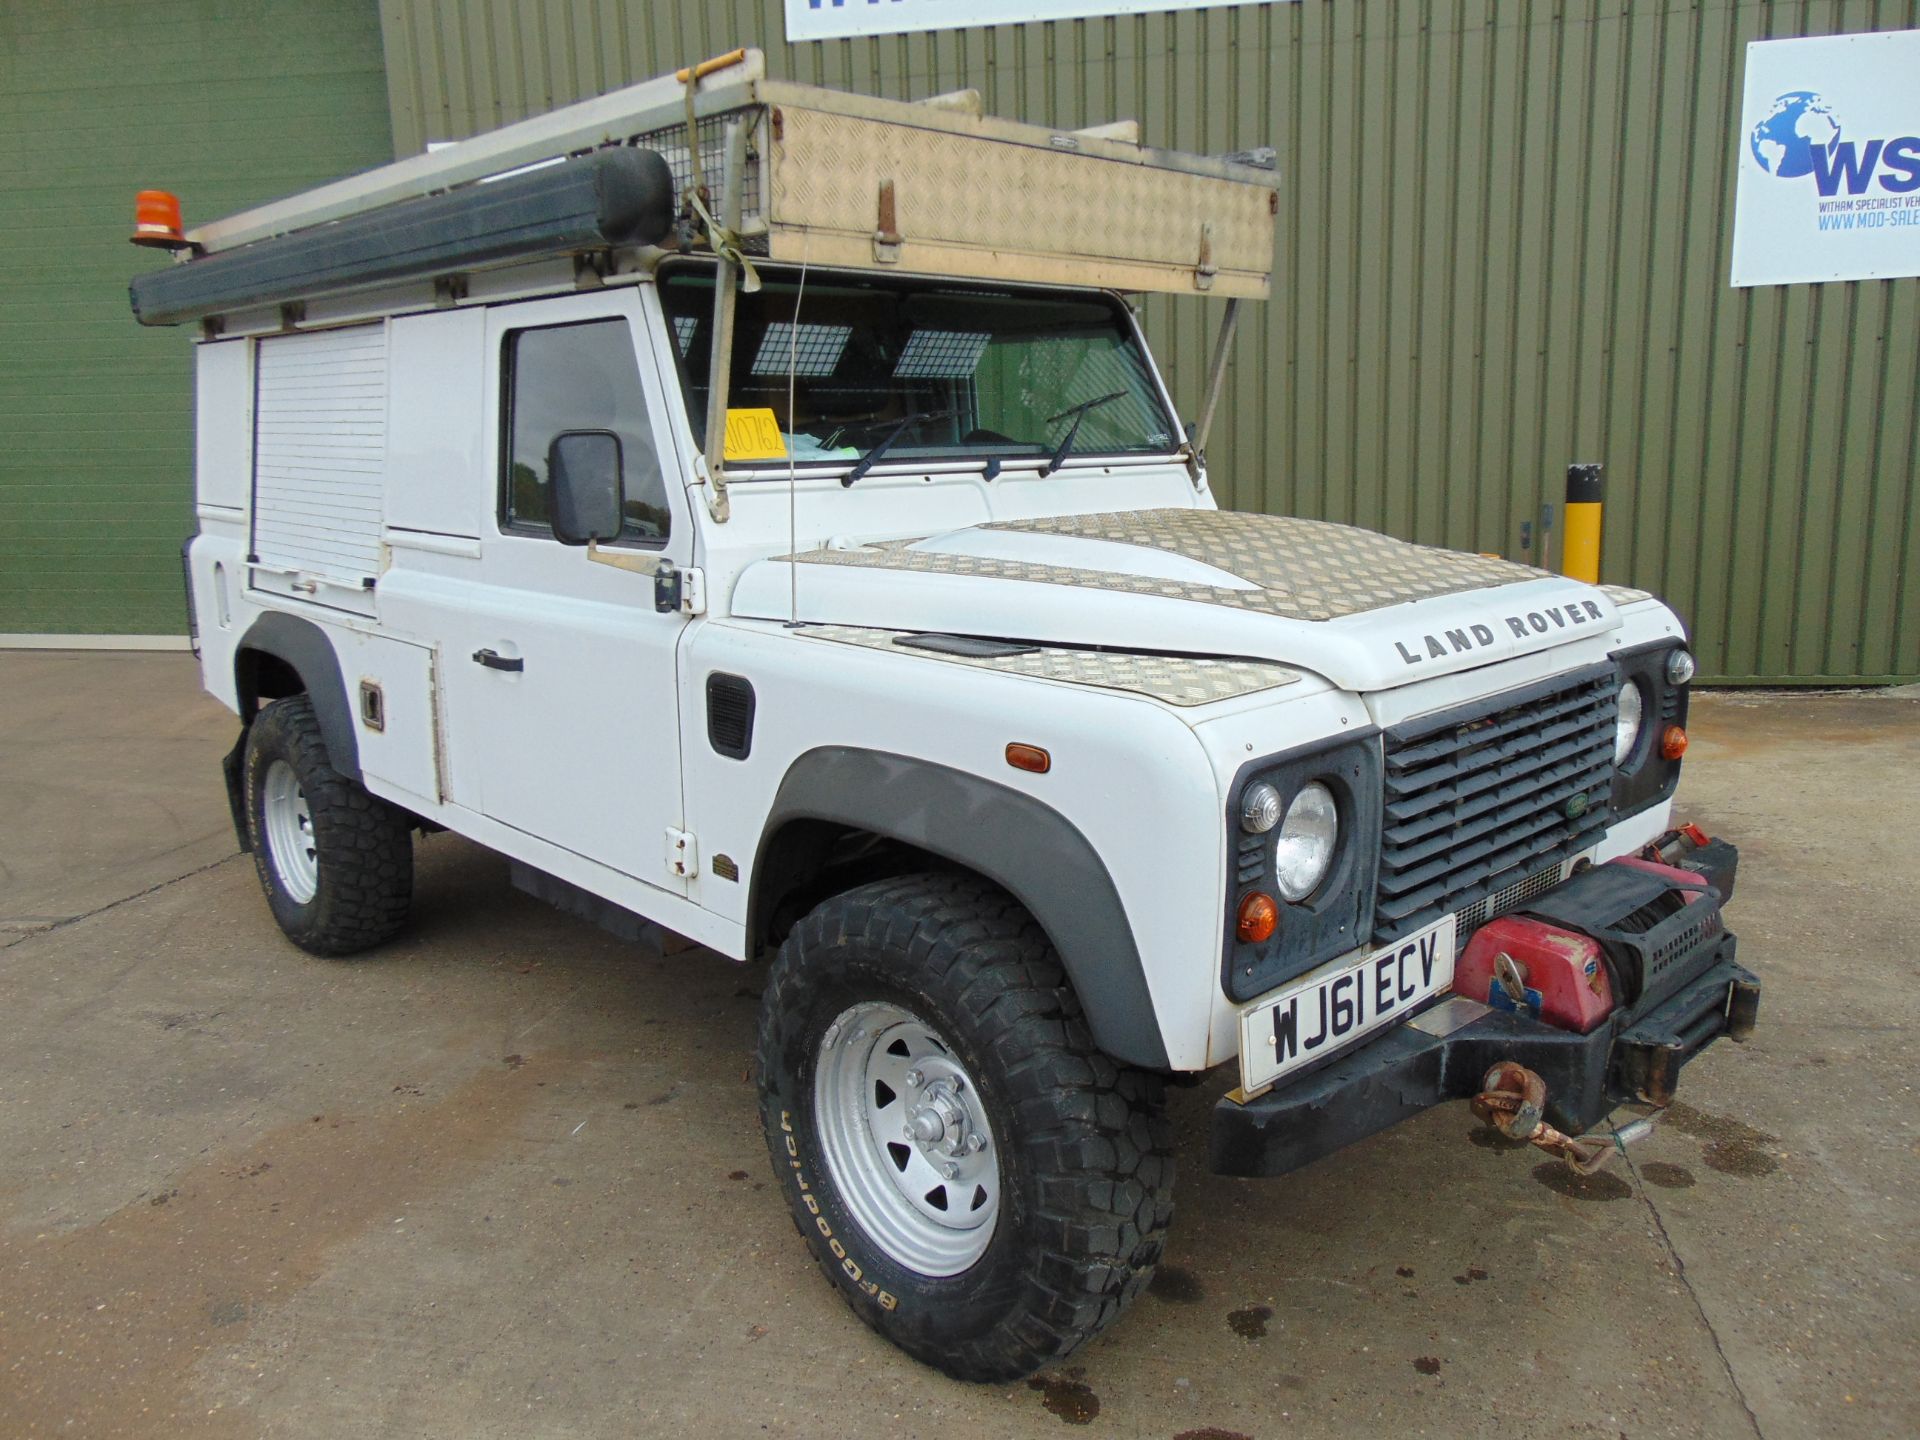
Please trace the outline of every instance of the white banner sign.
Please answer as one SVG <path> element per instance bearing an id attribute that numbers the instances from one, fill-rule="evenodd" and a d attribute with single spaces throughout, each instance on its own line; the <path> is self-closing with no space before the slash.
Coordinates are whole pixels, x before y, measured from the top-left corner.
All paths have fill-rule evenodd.
<path id="1" fill-rule="evenodd" d="M 1920 30 L 1755 42 L 1748 45 L 1744 100 L 1738 136 L 1738 167 L 1731 282 L 1735 287 L 1840 280 L 1920 276 Z"/>
<path id="2" fill-rule="evenodd" d="M 1041 21 L 1198 9 L 1247 3 L 1251 0 L 785 0 L 788 41 L 794 42 Z"/>

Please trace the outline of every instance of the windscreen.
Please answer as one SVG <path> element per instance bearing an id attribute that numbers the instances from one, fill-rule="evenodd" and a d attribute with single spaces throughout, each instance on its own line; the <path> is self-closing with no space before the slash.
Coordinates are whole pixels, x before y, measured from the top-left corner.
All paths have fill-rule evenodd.
<path id="1" fill-rule="evenodd" d="M 1053 455 L 1078 419 L 1070 453 L 1079 457 L 1168 453 L 1179 441 L 1123 307 L 1111 297 L 956 285 L 949 281 L 809 275 L 801 292 L 797 272 L 762 269 L 763 288 L 739 295 L 728 398 L 729 412 L 761 412 L 755 419 L 777 430 L 787 453 L 800 464 L 850 464 L 897 430 L 884 463 L 1031 458 Z M 676 346 L 693 432 L 703 435 L 708 405 L 714 281 L 712 268 L 683 266 L 665 272 L 659 287 Z M 784 458 L 770 445 L 759 453 L 771 463 Z"/>

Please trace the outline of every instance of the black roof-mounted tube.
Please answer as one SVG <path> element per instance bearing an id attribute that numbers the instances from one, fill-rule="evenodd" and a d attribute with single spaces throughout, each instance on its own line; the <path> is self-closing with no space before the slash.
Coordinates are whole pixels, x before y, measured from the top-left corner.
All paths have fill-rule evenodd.
<path id="1" fill-rule="evenodd" d="M 305 300 L 390 282 L 453 273 L 515 260 L 657 243 L 672 229 L 675 185 L 667 162 L 654 151 L 613 147 L 501 180 L 476 183 L 139 275 L 129 287 L 133 314 L 143 325 L 169 325 L 241 309 Z"/>

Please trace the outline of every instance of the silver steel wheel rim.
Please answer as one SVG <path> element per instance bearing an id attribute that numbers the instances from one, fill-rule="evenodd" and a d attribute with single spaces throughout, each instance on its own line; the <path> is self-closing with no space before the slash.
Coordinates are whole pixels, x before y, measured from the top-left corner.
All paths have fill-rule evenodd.
<path id="1" fill-rule="evenodd" d="M 826 1167 L 852 1216 L 869 1237 L 900 1265 L 931 1278 L 956 1275 L 978 1261 L 991 1243 L 1000 1190 L 998 1147 L 973 1080 L 935 1030 L 901 1007 L 883 1002 L 863 1002 L 844 1011 L 822 1036 L 814 1082 L 814 1110 Z"/>
<path id="2" fill-rule="evenodd" d="M 318 880 L 318 864 L 311 813 L 292 766 L 284 760 L 274 760 L 269 767 L 264 782 L 264 828 L 270 860 L 283 890 L 297 903 L 306 904 L 316 896 Z"/>

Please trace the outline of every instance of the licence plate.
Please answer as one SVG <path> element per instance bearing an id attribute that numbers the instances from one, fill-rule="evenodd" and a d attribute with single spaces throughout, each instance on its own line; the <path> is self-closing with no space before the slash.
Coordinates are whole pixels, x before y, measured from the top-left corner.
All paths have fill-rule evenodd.
<path id="1" fill-rule="evenodd" d="M 1432 997 L 1451 989 L 1455 966 L 1456 920 L 1451 915 L 1357 961 L 1338 961 L 1304 977 L 1243 1011 L 1240 1022 L 1242 1093 L 1249 1096 L 1295 1070 L 1350 1046 L 1358 1039 L 1407 1016 Z"/>

